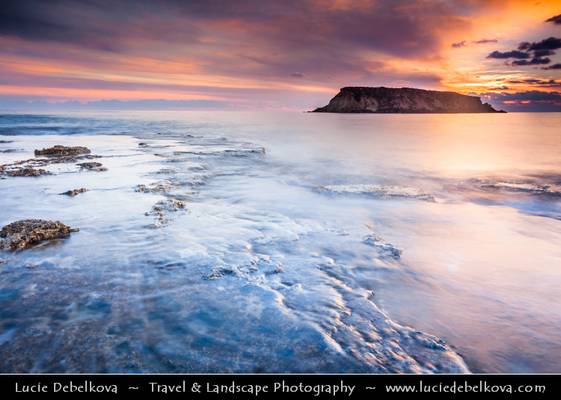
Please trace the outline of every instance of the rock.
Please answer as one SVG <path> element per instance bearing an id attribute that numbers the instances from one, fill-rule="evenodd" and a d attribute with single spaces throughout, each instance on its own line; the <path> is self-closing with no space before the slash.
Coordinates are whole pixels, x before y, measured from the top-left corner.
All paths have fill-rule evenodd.
<path id="1" fill-rule="evenodd" d="M 164 225 L 169 222 L 168 214 L 172 212 L 176 212 L 185 209 L 185 204 L 183 201 L 174 199 L 168 199 L 157 202 L 152 208 L 151 211 L 145 213 L 146 216 L 154 216 L 157 220 L 156 226 L 160 226 Z"/>
<path id="2" fill-rule="evenodd" d="M 250 149 L 227 149 L 222 152 L 225 154 L 230 155 L 238 157 L 244 157 L 249 155 L 258 154 L 262 155 L 266 154 L 266 149 L 262 147 L 258 147 L 260 148 Z"/>
<path id="3" fill-rule="evenodd" d="M 35 150 L 35 156 L 59 157 L 74 156 L 88 154 L 92 152 L 86 147 L 81 146 L 69 147 L 60 145 L 56 145 L 50 148 L 46 148 L 39 150 Z"/>
<path id="4" fill-rule="evenodd" d="M 71 232 L 75 232 L 79 229 L 74 229 L 58 221 L 52 221 L 37 219 L 28 219 L 14 222 L 3 227 L 0 231 L 0 248 L 8 249 L 13 251 L 26 249 L 45 241 L 65 238 L 69 236 Z"/>
<path id="5" fill-rule="evenodd" d="M 236 275 L 236 271 L 230 268 L 224 267 L 218 267 L 220 268 L 215 268 L 211 273 L 204 276 L 203 275 L 203 279 L 208 280 L 216 280 L 222 278 L 226 276 L 234 276 Z"/>
<path id="6" fill-rule="evenodd" d="M 73 189 L 59 194 L 68 196 L 73 197 L 79 194 L 84 193 L 88 191 L 86 188 L 82 188 L 78 189 Z"/>
<path id="7" fill-rule="evenodd" d="M 140 184 L 135 187 L 135 192 L 144 193 L 166 193 L 170 191 L 171 189 L 171 184 L 165 181 L 159 181 L 161 182 L 157 182 L 146 185 L 144 184 Z"/>
<path id="8" fill-rule="evenodd" d="M 185 203 L 182 201 L 174 199 L 166 199 L 168 200 L 163 200 L 158 202 L 153 206 L 152 211 L 160 212 L 169 211 L 177 211 L 185 208 Z"/>
<path id="9" fill-rule="evenodd" d="M 161 175 L 167 175 L 174 174 L 177 172 L 173 169 L 169 168 L 162 168 L 155 173 Z M 191 168 L 190 168 L 191 170 L 193 169 Z"/>
<path id="10" fill-rule="evenodd" d="M 3 176 L 16 177 L 33 177 L 52 174 L 52 173 L 41 168 L 43 167 L 55 164 L 72 163 L 76 163 L 80 160 L 87 160 L 101 157 L 99 156 L 90 154 L 90 150 L 82 146 L 69 147 L 57 145 L 52 147 L 39 150 L 35 150 L 35 158 L 15 161 L 8 164 L 0 165 L 0 176 L 3 180 Z M 79 164 L 83 169 L 89 169 L 99 171 L 107 170 L 99 163 L 92 162 Z M 42 159 L 36 156 L 44 156 Z"/>
<path id="11" fill-rule="evenodd" d="M 23 168 L 18 168 L 4 171 L 3 168 L 0 172 L 1 174 L 2 172 L 6 175 L 12 177 L 37 177 L 45 175 L 50 175 L 50 172 L 43 169 L 37 168 L 25 167 L 21 167 Z"/>
<path id="12" fill-rule="evenodd" d="M 363 243 L 367 245 L 371 246 L 377 249 L 379 253 L 382 258 L 390 258 L 395 260 L 399 260 L 401 258 L 402 250 L 387 242 L 382 238 L 374 234 L 369 234 L 363 238 Z"/>
<path id="13" fill-rule="evenodd" d="M 13 141 L 7 140 L 0 140 L 0 144 L 6 144 L 13 143 Z"/>
<path id="14" fill-rule="evenodd" d="M 483 104 L 479 97 L 464 95 L 458 93 L 408 88 L 364 87 L 344 87 L 326 106 L 315 109 L 314 112 L 353 113 L 488 113 L 499 112 L 487 103 Z"/>
<path id="15" fill-rule="evenodd" d="M 327 192 L 340 195 L 344 194 L 355 195 L 366 195 L 381 199 L 390 199 L 394 198 L 413 199 L 431 202 L 436 202 L 435 197 L 431 194 L 426 192 L 421 189 L 413 187 L 393 185 L 365 184 L 348 184 L 346 185 L 328 185 L 322 186 L 318 189 L 323 192 Z"/>
<path id="16" fill-rule="evenodd" d="M 103 171 L 107 171 L 107 168 L 102 165 L 101 163 L 97 162 L 85 162 L 83 163 L 78 163 L 77 165 L 83 169 L 87 169 L 88 170 L 101 172 Z"/>

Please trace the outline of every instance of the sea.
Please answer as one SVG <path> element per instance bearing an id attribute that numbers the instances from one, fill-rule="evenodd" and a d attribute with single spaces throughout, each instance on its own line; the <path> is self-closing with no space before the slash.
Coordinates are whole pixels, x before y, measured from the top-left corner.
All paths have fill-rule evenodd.
<path id="1" fill-rule="evenodd" d="M 86 170 L 75 162 L 51 163 L 42 167 L 51 174 L 35 177 L 0 176 L 0 227 L 27 218 L 57 220 L 79 230 L 68 237 L 20 251 L 0 250 L 0 372 L 339 372 L 411 373 L 478 372 L 561 372 L 561 113 L 453 114 L 336 114 L 292 112 L 206 111 L 130 111 L 39 113 L 30 112 L 0 115 L 0 166 L 37 159 L 33 150 L 56 146 L 88 146 L 102 170 Z M 88 190 L 74 197 L 59 194 L 80 187 Z"/>

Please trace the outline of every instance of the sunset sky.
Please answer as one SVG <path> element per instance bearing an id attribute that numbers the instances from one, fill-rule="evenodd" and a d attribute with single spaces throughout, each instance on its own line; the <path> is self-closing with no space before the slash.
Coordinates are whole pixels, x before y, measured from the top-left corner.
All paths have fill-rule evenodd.
<path id="1" fill-rule="evenodd" d="M 200 1 L 43 1 L 3 1 L 0 11 L 0 108 L 34 105 L 76 106 L 87 103 L 91 105 L 239 109 L 304 110 L 325 104 L 343 86 L 362 86 L 417 87 L 483 95 L 484 100 L 507 110 L 561 110 L 561 1 L 469 0 L 447 1 L 425 0 L 407 1 L 356 0 Z"/>

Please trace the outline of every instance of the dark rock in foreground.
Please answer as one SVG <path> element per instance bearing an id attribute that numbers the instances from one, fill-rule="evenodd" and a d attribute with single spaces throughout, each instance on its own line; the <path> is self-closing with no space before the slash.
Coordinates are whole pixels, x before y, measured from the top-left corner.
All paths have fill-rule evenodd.
<path id="1" fill-rule="evenodd" d="M 3 227 L 0 231 L 0 248 L 11 250 L 13 251 L 26 249 L 45 241 L 65 238 L 69 236 L 71 232 L 75 232 L 79 229 L 74 229 L 58 221 L 52 221 L 36 219 L 28 219 L 14 222 Z"/>
<path id="2" fill-rule="evenodd" d="M 344 87 L 326 106 L 315 109 L 314 112 L 351 113 L 488 113 L 501 112 L 494 109 L 490 104 L 482 103 L 479 97 L 464 95 L 453 92 L 448 92 L 408 88 L 364 87 Z"/>
<path id="3" fill-rule="evenodd" d="M 60 195 L 65 195 L 71 197 L 77 196 L 79 194 L 87 192 L 87 189 L 85 188 L 78 188 L 80 189 L 76 189 L 65 191 L 67 192 L 60 193 Z"/>
<path id="4" fill-rule="evenodd" d="M 60 145 L 56 145 L 50 148 L 46 148 L 39 150 L 35 150 L 35 156 L 61 157 L 82 155 L 85 154 L 89 154 L 92 152 L 86 147 L 81 146 L 69 147 Z"/>

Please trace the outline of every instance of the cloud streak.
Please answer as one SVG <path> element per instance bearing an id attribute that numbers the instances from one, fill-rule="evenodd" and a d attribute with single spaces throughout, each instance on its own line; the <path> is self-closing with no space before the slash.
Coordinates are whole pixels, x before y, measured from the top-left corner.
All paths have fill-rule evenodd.
<path id="1" fill-rule="evenodd" d="M 530 54 L 529 54 L 525 52 L 516 50 L 511 50 L 513 51 L 502 52 L 498 51 L 494 51 L 487 56 L 487 58 L 504 59 L 514 58 L 517 59 L 525 59 L 530 58 Z"/>
<path id="2" fill-rule="evenodd" d="M 551 22 L 558 25 L 561 24 L 561 14 L 557 15 L 547 19 L 546 22 Z"/>

